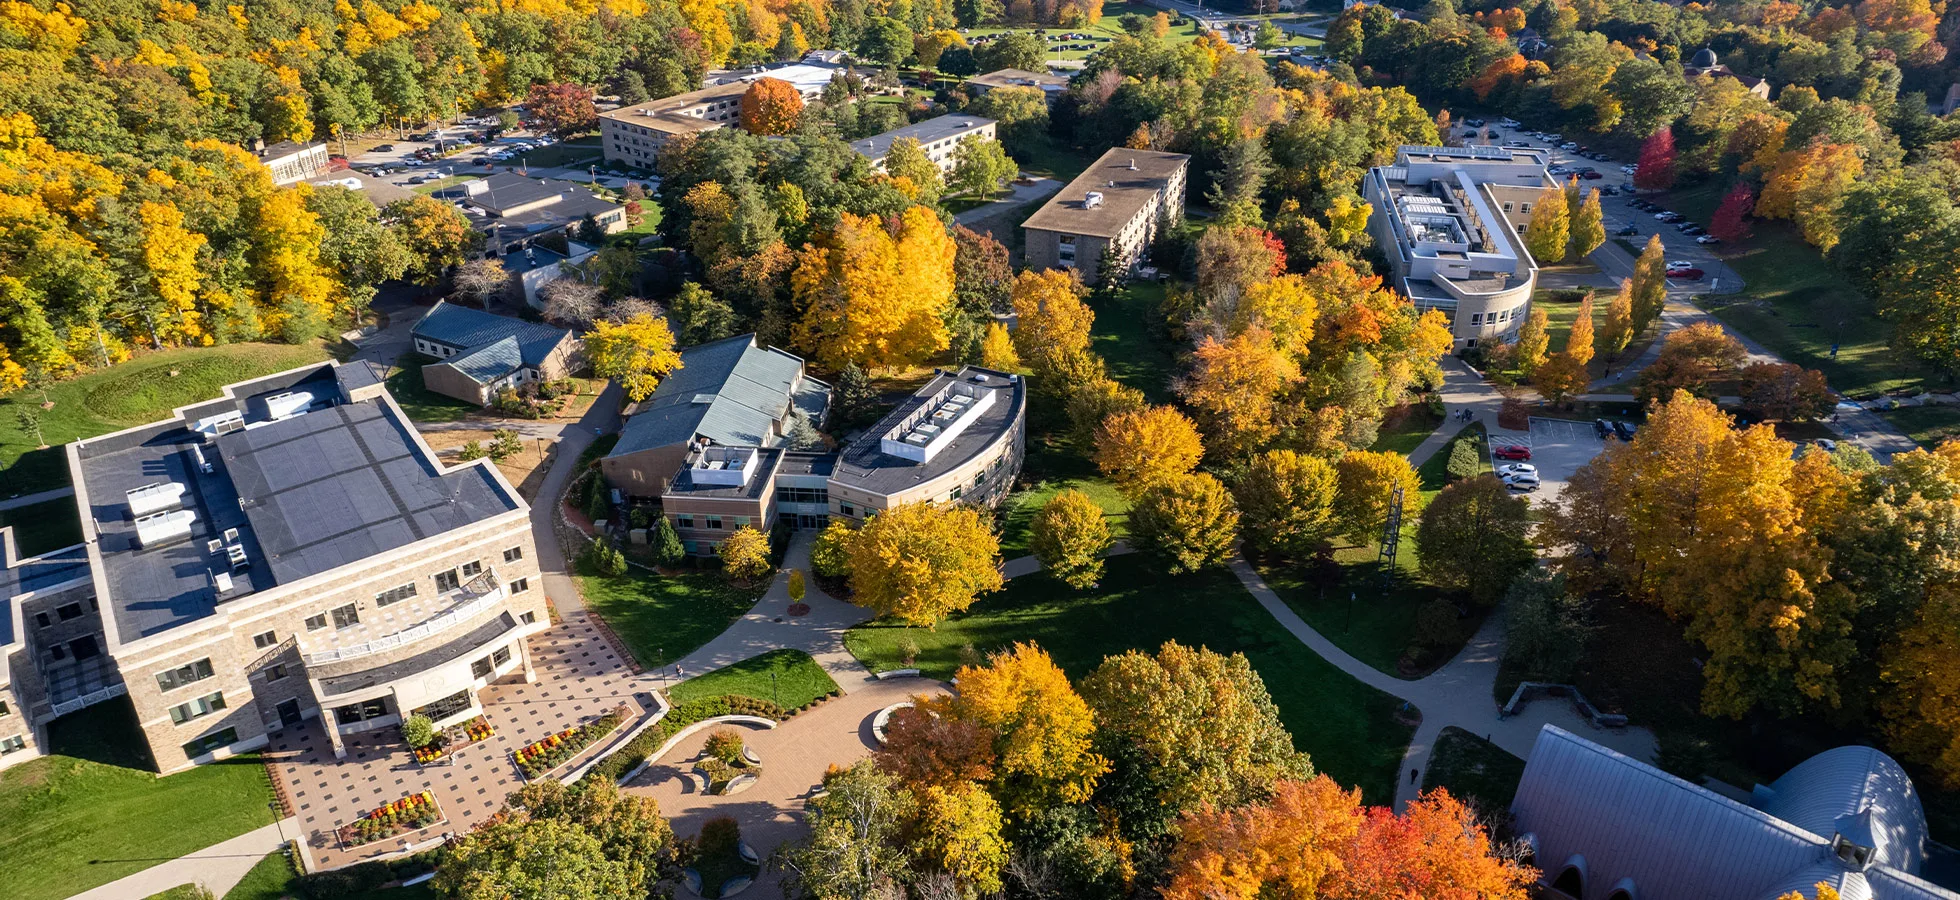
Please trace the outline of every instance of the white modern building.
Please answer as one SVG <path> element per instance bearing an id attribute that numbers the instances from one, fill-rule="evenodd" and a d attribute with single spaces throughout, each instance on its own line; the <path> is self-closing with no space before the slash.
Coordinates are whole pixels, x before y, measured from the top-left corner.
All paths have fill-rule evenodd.
<path id="1" fill-rule="evenodd" d="M 1557 184 L 1547 172 L 1544 151 L 1490 147 L 1445 147 L 1401 146 L 1394 165 L 1371 169 L 1364 180 L 1363 195 L 1373 206 L 1368 228 L 1389 262 L 1392 282 L 1422 310 L 1437 309 L 1449 316 L 1457 349 L 1510 339 L 1528 313 L 1538 268 L 1521 238 L 1530 225 L 1533 204 L 1545 186 Z"/>

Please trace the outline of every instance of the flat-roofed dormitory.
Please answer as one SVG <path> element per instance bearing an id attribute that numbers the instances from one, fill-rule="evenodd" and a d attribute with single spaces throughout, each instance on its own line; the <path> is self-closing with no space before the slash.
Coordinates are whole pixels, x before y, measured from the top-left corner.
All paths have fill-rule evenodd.
<path id="1" fill-rule="evenodd" d="M 346 734 L 390 726 L 416 711 L 449 725 L 480 713 L 477 691 L 503 676 L 535 677 L 525 639 L 549 626 L 525 502 L 487 460 L 445 467 L 420 438 L 370 366 L 356 363 L 309 366 L 229 386 L 220 398 L 182 408 L 167 420 L 69 444 L 66 453 L 85 533 L 83 544 L 29 560 L 5 557 L 11 619 L 7 632 L 14 714 L 38 729 L 55 716 L 126 692 L 159 771 L 168 773 L 263 746 L 272 732 L 317 720 L 337 750 Z M 8 716 L 0 716 L 0 742 L 7 738 Z"/>
<path id="2" fill-rule="evenodd" d="M 1189 155 L 1116 147 L 1106 152 L 1024 222 L 1026 264 L 1029 269 L 1069 268 L 1078 271 L 1086 283 L 1096 283 L 1102 275 L 1105 253 L 1114 254 L 1110 264 L 1123 271 L 1135 266 L 1160 229 L 1182 219 Z"/>

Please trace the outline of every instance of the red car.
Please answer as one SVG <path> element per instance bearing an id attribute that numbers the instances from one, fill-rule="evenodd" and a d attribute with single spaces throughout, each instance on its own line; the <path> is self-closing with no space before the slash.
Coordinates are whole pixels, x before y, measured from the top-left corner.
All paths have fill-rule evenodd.
<path id="1" fill-rule="evenodd" d="M 1701 268 L 1688 268 L 1667 269 L 1666 277 L 1670 279 L 1700 281 L 1705 273 Z"/>
<path id="2" fill-rule="evenodd" d="M 1529 461 L 1532 457 L 1530 448 L 1520 445 L 1505 445 L 1494 449 L 1493 454 L 1497 459 L 1508 460 Z"/>
<path id="3" fill-rule="evenodd" d="M 1602 174 L 1596 171 L 1586 171 L 1580 173 L 1580 178 L 1587 180 L 1598 180 L 1604 177 Z"/>

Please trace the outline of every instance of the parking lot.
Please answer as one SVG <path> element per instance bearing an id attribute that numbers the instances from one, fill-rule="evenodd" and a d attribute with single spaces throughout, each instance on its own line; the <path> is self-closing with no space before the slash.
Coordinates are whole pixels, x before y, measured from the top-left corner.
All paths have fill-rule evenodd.
<path id="1" fill-rule="evenodd" d="M 1527 495 L 1535 506 L 1543 508 L 1557 502 L 1572 474 L 1601 451 L 1604 445 L 1589 422 L 1533 417 L 1530 421 L 1529 435 L 1523 438 L 1494 438 L 1493 444 L 1524 442 L 1532 451 L 1531 464 L 1537 467 L 1541 483 L 1540 490 Z M 1499 468 L 1508 463 L 1496 459 Z"/>

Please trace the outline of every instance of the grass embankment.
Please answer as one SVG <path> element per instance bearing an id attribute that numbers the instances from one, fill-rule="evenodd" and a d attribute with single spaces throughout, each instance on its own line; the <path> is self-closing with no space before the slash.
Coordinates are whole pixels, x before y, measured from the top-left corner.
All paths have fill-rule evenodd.
<path id="1" fill-rule="evenodd" d="M 421 367 L 438 362 L 435 358 L 410 351 L 398 358 L 396 366 L 386 379 L 387 388 L 398 404 L 413 422 L 420 424 L 451 423 L 461 421 L 482 409 L 480 405 L 442 395 L 426 388 Z"/>
<path id="2" fill-rule="evenodd" d="M 187 348 L 148 353 L 119 365 L 49 386 L 44 394 L 53 407 L 42 410 L 43 391 L 27 390 L 0 399 L 0 496 L 12 496 L 65 486 L 70 483 L 62 444 L 164 419 L 178 407 L 216 398 L 223 386 L 329 358 L 325 344 L 300 345 L 243 343 L 206 348 Z M 19 412 L 39 413 L 40 433 L 50 447 L 39 451 L 34 433 L 20 421 Z"/>
<path id="3" fill-rule="evenodd" d="M 56 719 L 49 726 L 50 755 L 0 771 L 0 820 L 9 824 L 0 834 L 0 884 L 9 900 L 59 900 L 272 823 L 272 790 L 259 756 L 250 753 L 161 778 L 155 775 L 128 699 L 117 699 Z"/>
<path id="4" fill-rule="evenodd" d="M 839 690 L 835 681 L 807 652 L 791 649 L 778 649 L 680 682 L 668 691 L 669 698 L 677 704 L 735 695 L 770 701 L 786 709 L 797 709 Z"/>
<path id="5" fill-rule="evenodd" d="M 1134 555 L 1110 559 L 1099 588 L 1080 593 L 1041 573 L 1014 579 L 1002 590 L 929 631 L 880 621 L 848 631 L 845 645 L 874 671 L 902 668 L 905 645 L 917 646 L 915 666 L 930 678 L 951 678 L 968 650 L 981 655 L 1019 641 L 1033 641 L 1048 651 L 1071 678 L 1082 678 L 1106 657 L 1132 649 L 1152 650 L 1171 640 L 1224 653 L 1243 652 L 1260 674 L 1300 749 L 1310 754 L 1316 767 L 1344 784 L 1360 785 L 1369 804 L 1392 800 L 1395 774 L 1412 730 L 1393 720 L 1398 701 L 1357 681 L 1332 666 L 1279 627 L 1228 571 L 1212 570 L 1185 576 L 1165 576 L 1153 561 Z"/>

